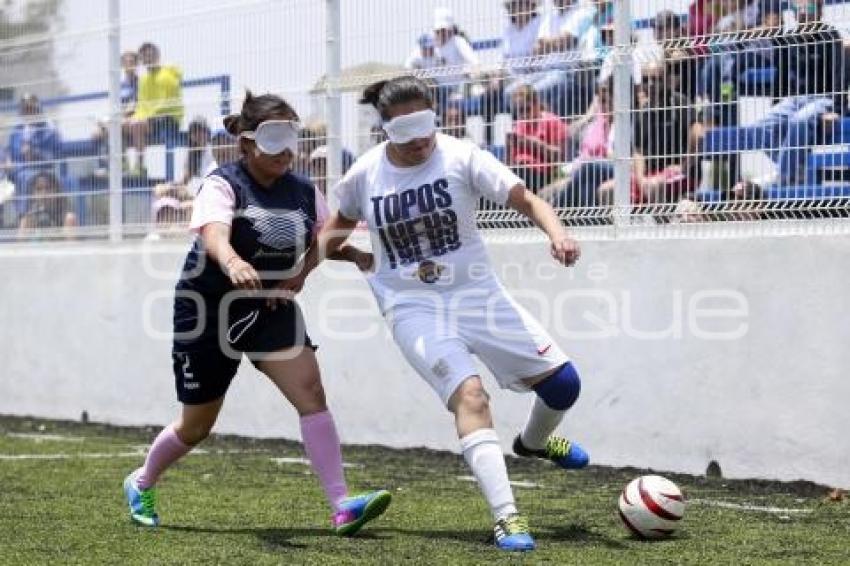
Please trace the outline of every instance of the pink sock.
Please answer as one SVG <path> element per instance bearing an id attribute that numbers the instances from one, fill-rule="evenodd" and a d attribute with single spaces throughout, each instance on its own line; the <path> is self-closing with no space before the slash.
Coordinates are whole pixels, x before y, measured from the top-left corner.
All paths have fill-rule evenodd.
<path id="1" fill-rule="evenodd" d="M 159 477 L 166 469 L 192 449 L 181 441 L 174 430 L 173 425 L 169 425 L 156 437 L 149 450 L 145 461 L 136 478 L 138 487 L 145 489 L 154 485 Z"/>
<path id="2" fill-rule="evenodd" d="M 347 488 L 344 477 L 340 444 L 332 415 L 329 411 L 325 411 L 301 417 L 300 422 L 302 437 L 305 451 L 311 463 L 312 468 L 318 477 L 328 500 L 333 509 L 337 510 L 340 502 L 347 496 Z"/>

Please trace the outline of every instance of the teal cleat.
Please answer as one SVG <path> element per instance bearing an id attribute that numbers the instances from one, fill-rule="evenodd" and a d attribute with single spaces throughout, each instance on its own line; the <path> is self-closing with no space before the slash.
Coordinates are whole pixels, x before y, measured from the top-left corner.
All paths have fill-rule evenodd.
<path id="1" fill-rule="evenodd" d="M 146 489 L 139 488 L 136 482 L 136 477 L 138 469 L 128 475 L 125 479 L 123 486 L 125 495 L 129 506 L 131 519 L 138 524 L 149 527 L 156 527 L 161 523 L 158 515 L 155 510 L 155 490 L 153 487 Z"/>
<path id="2" fill-rule="evenodd" d="M 556 436 L 552 436 L 548 438 L 545 448 L 541 450 L 536 450 L 524 447 L 519 434 L 513 442 L 513 450 L 516 455 L 524 457 L 534 457 L 551 461 L 563 468 L 568 469 L 578 469 L 586 467 L 589 462 L 589 456 L 585 450 L 577 443 Z"/>
<path id="3" fill-rule="evenodd" d="M 523 516 L 516 514 L 512 514 L 498 520 L 495 525 L 494 530 L 494 534 L 495 544 L 499 549 L 507 551 L 530 551 L 535 549 L 535 543 L 529 532 L 528 521 Z"/>
<path id="4" fill-rule="evenodd" d="M 340 505 L 340 509 L 332 515 L 332 525 L 336 533 L 343 536 L 352 536 L 363 526 L 368 522 L 380 516 L 388 507 L 392 498 L 391 494 L 385 490 L 380 490 L 346 498 Z"/>

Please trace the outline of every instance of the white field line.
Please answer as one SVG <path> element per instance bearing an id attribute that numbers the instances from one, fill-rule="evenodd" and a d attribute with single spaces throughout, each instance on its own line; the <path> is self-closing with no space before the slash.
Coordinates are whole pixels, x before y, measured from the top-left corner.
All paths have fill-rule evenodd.
<path id="1" fill-rule="evenodd" d="M 687 499 L 687 503 L 742 511 L 748 511 L 781 514 L 806 514 L 814 512 L 810 509 L 790 508 L 783 508 L 771 506 L 761 506 L 745 504 L 739 504 L 721 501 L 705 499 Z"/>
<path id="2" fill-rule="evenodd" d="M 515 487 L 528 488 L 540 488 L 544 486 L 541 484 L 528 481 L 521 481 L 510 481 L 509 484 Z M 464 475 L 466 476 L 456 476 L 458 480 L 466 482 L 478 482 L 474 476 Z"/>
<path id="3" fill-rule="evenodd" d="M 37 443 L 48 441 L 71 442 L 82 442 L 86 439 L 84 437 L 55 434 L 33 433 L 13 433 L 11 432 L 6 434 L 7 437 L 27 440 L 31 440 Z"/>
<path id="4" fill-rule="evenodd" d="M 287 464 L 310 465 L 310 461 L 304 458 L 298 457 L 273 457 L 269 459 L 275 463 L 280 465 Z M 361 469 L 366 467 L 362 464 L 345 462 L 341 465 L 345 468 L 354 468 Z"/>
<path id="5" fill-rule="evenodd" d="M 39 460 L 59 460 L 82 459 L 111 459 L 135 457 L 135 458 L 142 457 L 146 454 L 146 448 L 137 448 L 131 451 L 115 452 L 73 453 L 20 454 L 0 454 L 0 461 Z M 262 454 L 270 452 L 265 449 L 221 449 L 223 450 L 194 449 L 188 455 L 192 456 L 205 455 L 257 454 Z"/>

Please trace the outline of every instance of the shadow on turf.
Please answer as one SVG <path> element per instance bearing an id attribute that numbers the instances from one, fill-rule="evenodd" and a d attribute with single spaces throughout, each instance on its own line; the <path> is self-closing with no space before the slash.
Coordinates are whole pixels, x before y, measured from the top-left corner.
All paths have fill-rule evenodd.
<path id="1" fill-rule="evenodd" d="M 181 532 L 216 534 L 252 535 L 268 545 L 279 548 L 294 549 L 301 549 L 308 548 L 308 544 L 292 542 L 292 538 L 309 537 L 324 537 L 339 538 L 332 530 L 319 528 L 220 528 L 200 527 L 188 525 L 161 525 L 159 529 Z M 356 535 L 356 539 L 373 540 L 381 538 L 375 535 L 376 531 L 362 531 Z"/>
<path id="2" fill-rule="evenodd" d="M 181 532 L 217 534 L 238 534 L 254 536 L 270 546 L 289 549 L 306 549 L 308 544 L 292 542 L 291 539 L 305 537 L 338 537 L 329 529 L 313 528 L 215 528 L 183 525 L 162 525 L 160 529 Z M 477 545 L 493 543 L 492 534 L 476 530 L 470 531 L 422 529 L 407 529 L 384 527 L 359 532 L 355 538 L 366 540 L 374 540 L 381 539 L 383 533 L 417 537 L 432 540 L 436 539 L 449 540 Z M 623 549 L 628 547 L 624 542 L 612 539 L 579 525 L 566 525 L 562 527 L 547 527 L 539 529 L 537 538 L 552 541 L 599 545 L 613 549 Z"/>

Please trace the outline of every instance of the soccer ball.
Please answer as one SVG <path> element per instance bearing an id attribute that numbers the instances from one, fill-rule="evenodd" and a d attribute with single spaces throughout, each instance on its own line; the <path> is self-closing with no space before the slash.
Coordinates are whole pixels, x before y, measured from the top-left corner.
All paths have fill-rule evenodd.
<path id="1" fill-rule="evenodd" d="M 685 508 L 685 501 L 681 491 L 674 483 L 659 475 L 645 475 L 632 480 L 624 489 L 619 498 L 619 515 L 625 525 L 632 533 L 641 538 L 654 539 L 666 537 L 673 533 L 683 516 Z"/>

